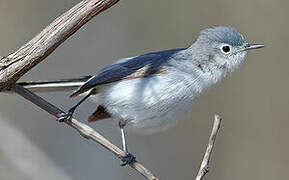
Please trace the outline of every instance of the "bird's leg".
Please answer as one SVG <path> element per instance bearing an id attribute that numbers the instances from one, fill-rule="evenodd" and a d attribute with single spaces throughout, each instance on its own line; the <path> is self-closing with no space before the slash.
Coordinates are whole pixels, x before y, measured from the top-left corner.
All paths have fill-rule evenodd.
<path id="1" fill-rule="evenodd" d="M 126 122 L 127 121 L 121 120 L 120 122 L 119 120 L 119 125 L 121 132 L 122 143 L 123 151 L 126 152 L 127 152 L 127 151 L 126 136 L 124 126 L 125 128 Z"/>
<path id="2" fill-rule="evenodd" d="M 93 88 L 89 93 L 88 95 L 87 95 L 82 99 L 75 105 L 71 108 L 69 110 L 67 113 L 61 115 L 58 119 L 59 122 L 62 122 L 66 120 L 70 121 L 73 115 L 73 114 L 78 106 L 83 102 L 89 97 L 93 94 L 97 93 L 96 92 L 95 88 L 94 90 Z"/>
<path id="3" fill-rule="evenodd" d="M 132 154 L 127 151 L 126 137 L 125 130 L 124 128 L 127 122 L 126 120 L 121 120 L 119 121 L 119 125 L 121 132 L 122 144 L 123 150 L 126 154 L 126 155 L 122 161 L 121 166 L 125 166 L 129 164 L 130 164 L 135 161 L 136 158 Z"/>

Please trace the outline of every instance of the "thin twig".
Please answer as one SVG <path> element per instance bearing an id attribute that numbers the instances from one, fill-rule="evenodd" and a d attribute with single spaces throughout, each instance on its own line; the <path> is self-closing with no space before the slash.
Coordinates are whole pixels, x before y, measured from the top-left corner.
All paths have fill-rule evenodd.
<path id="1" fill-rule="evenodd" d="M 81 135 L 87 139 L 90 139 L 98 143 L 108 150 L 110 151 L 116 156 L 122 160 L 123 160 L 126 154 L 126 153 L 106 139 L 89 126 L 76 120 L 77 119 L 72 118 L 71 122 L 69 121 L 65 121 L 66 124 L 77 130 L 80 134 Z M 19 85 L 15 85 L 12 90 L 26 99 L 30 101 L 47 112 L 54 116 L 58 118 L 63 114 L 66 113 L 39 96 L 28 90 Z M 149 180 L 159 180 L 152 173 L 141 164 L 138 161 L 131 163 L 130 166 L 142 175 Z"/>
<path id="2" fill-rule="evenodd" d="M 208 173 L 209 169 L 209 163 L 211 156 L 214 145 L 218 131 L 220 127 L 221 121 L 221 119 L 219 115 L 215 114 L 214 118 L 214 122 L 211 134 L 210 136 L 208 145 L 204 156 L 198 173 L 196 179 L 197 180 L 202 180 L 204 176 Z"/>
<path id="3" fill-rule="evenodd" d="M 10 89 L 13 84 L 28 71 L 36 65 L 43 60 L 50 54 L 63 42 L 93 17 L 118 2 L 120 0 L 83 0 L 55 20 L 31 40 L 20 48 L 15 52 L 7 56 L 0 59 L 0 90 L 6 89 Z"/>

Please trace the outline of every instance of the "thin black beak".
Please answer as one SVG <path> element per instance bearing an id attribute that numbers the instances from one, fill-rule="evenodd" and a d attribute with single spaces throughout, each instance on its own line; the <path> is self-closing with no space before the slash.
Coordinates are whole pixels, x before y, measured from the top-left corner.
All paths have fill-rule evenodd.
<path id="1" fill-rule="evenodd" d="M 262 48 L 265 46 L 261 44 L 246 44 L 244 48 L 245 51 L 253 49 L 257 49 Z"/>
<path id="2" fill-rule="evenodd" d="M 255 49 L 263 48 L 265 46 L 261 44 L 250 44 L 248 43 L 244 46 L 243 46 L 238 50 L 231 54 L 232 55 L 234 55 L 238 53 L 250 50 Z"/>

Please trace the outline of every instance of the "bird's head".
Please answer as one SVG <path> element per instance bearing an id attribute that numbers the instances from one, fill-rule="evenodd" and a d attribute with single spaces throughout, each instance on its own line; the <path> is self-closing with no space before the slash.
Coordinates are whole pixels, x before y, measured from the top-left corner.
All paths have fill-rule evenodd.
<path id="1" fill-rule="evenodd" d="M 223 68 L 231 72 L 238 67 L 239 64 L 244 60 L 248 50 L 250 50 L 264 47 L 264 45 L 258 44 L 250 44 L 245 41 L 242 35 L 232 28 L 223 26 L 217 26 L 219 27 L 209 28 L 201 31 L 199 36 L 197 40 L 193 46 L 195 51 L 199 53 L 203 58 L 205 62 L 201 62 L 205 65 L 219 68 Z"/>

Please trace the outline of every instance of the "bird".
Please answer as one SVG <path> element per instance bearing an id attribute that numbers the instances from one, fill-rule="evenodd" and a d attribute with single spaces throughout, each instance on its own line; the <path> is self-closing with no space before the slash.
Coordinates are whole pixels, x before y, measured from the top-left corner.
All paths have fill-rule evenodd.
<path id="1" fill-rule="evenodd" d="M 127 150 L 126 131 L 130 129 L 140 133 L 152 133 L 165 130 L 176 125 L 178 121 L 183 118 L 191 108 L 195 99 L 203 93 L 210 87 L 218 82 L 239 67 L 245 59 L 248 50 L 257 49 L 265 46 L 261 44 L 251 44 L 246 42 L 241 34 L 231 27 L 223 26 L 215 26 L 200 31 L 199 35 L 193 44 L 186 48 L 173 49 L 157 52 L 153 52 L 137 56 L 121 59 L 97 72 L 93 75 L 86 76 L 81 78 L 42 82 L 29 82 L 19 83 L 24 87 L 36 91 L 55 91 L 68 90 L 78 88 L 69 97 L 75 97 L 81 95 L 86 96 L 74 106 L 65 114 L 59 119 L 60 121 L 69 120 L 78 106 L 89 97 L 96 102 L 96 110 L 88 117 L 88 121 L 92 122 L 107 119 L 113 119 L 117 121 L 121 132 L 122 146 L 127 155 L 122 164 L 123 165 L 131 164 L 136 158 Z"/>

